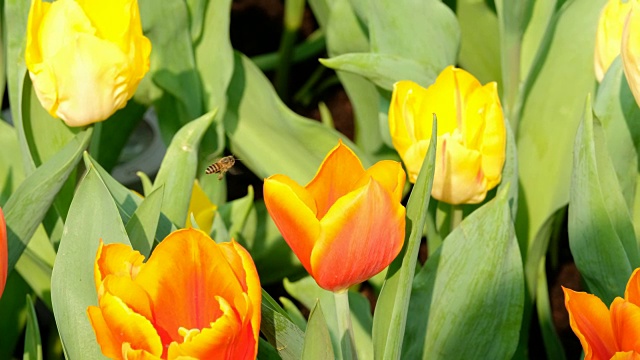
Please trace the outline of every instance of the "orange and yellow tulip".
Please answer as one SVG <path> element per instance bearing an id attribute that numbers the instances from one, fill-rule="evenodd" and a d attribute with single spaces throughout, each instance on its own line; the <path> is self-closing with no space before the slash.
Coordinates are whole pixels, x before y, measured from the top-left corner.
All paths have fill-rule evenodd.
<path id="1" fill-rule="evenodd" d="M 598 81 L 602 81 L 609 67 L 621 51 L 621 46 L 624 24 L 631 8 L 631 1 L 613 0 L 609 0 L 602 10 L 600 14 L 596 36 L 594 59 L 595 72 Z"/>
<path id="2" fill-rule="evenodd" d="M 5 287 L 8 274 L 8 252 L 7 235 L 6 224 L 2 208 L 0 208 L 0 299 L 2 295 Z"/>
<path id="3" fill-rule="evenodd" d="M 624 72 L 630 88 L 635 98 L 636 103 L 640 104 L 640 0 L 629 0 L 630 6 L 629 14 L 627 17 L 622 37 L 621 55 L 622 59 Z"/>
<path id="4" fill-rule="evenodd" d="M 399 81 L 394 86 L 388 117 L 392 142 L 404 162 L 411 182 L 415 182 L 419 173 L 431 139 L 433 113 L 437 116 L 438 124 L 436 161 L 432 192 L 433 198 L 452 204 L 478 203 L 484 200 L 488 191 L 500 183 L 502 170 L 505 161 L 506 139 L 506 130 L 502 108 L 499 100 L 496 82 L 491 82 L 482 86 L 477 79 L 464 70 L 449 66 L 443 70 L 432 85 L 426 89 L 411 81 Z"/>
<path id="5" fill-rule="evenodd" d="M 98 296 L 98 306 L 89 306 L 88 314 L 99 344 L 104 355 L 114 359 L 169 359 L 186 358 L 209 359 L 256 359 L 261 311 L 261 289 L 256 268 L 248 252 L 235 242 L 217 244 L 206 234 L 196 229 L 184 229 L 173 232 L 158 245 L 147 261 L 143 264 L 144 256 L 124 244 L 100 244 L 95 261 L 95 283 Z"/>
<path id="6" fill-rule="evenodd" d="M 28 21 L 25 60 L 37 96 L 42 105 L 52 116 L 61 118 L 70 126 L 82 126 L 105 120 L 117 110 L 123 108 L 134 93 L 139 83 L 149 69 L 150 41 L 143 35 L 137 0 L 94 1 L 82 0 L 59 0 L 52 2 L 32 0 Z"/>
<path id="7" fill-rule="evenodd" d="M 577 292 L 563 287 L 565 298 L 565 306 L 568 311 L 570 319 L 570 326 L 581 342 L 585 353 L 585 360 L 632 359 L 640 360 L 640 268 L 634 271 L 627 284 L 624 298 L 617 297 L 612 303 L 609 309 L 598 297 L 584 292 Z"/>
<path id="8" fill-rule="evenodd" d="M 304 187 L 284 175 L 275 175 L 266 179 L 264 185 L 264 199 L 267 209 L 284 238 L 309 273 L 323 289 L 334 291 L 339 291 L 368 279 L 381 271 L 391 263 L 403 246 L 405 230 L 405 208 L 400 203 L 406 176 L 399 162 L 391 161 L 380 161 L 366 171 L 352 150 L 340 142 L 326 156 L 314 178 Z"/>

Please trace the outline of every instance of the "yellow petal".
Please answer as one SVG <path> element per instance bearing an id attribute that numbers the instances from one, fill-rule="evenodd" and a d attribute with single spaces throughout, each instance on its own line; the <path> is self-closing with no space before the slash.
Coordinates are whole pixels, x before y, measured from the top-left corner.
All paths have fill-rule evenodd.
<path id="1" fill-rule="evenodd" d="M 427 90 L 414 82 L 404 80 L 394 84 L 388 117 L 391 136 L 393 144 L 402 158 L 413 144 L 419 141 L 431 138 L 432 118 L 432 114 L 423 113 L 421 110 L 427 95 Z M 419 132 L 423 137 L 418 139 L 416 127 L 422 128 Z"/>
<path id="2" fill-rule="evenodd" d="M 399 203 L 402 199 L 402 193 L 406 179 L 406 175 L 400 163 L 388 160 L 384 160 L 378 162 L 368 169 L 365 172 L 358 182 L 356 183 L 355 188 L 358 188 L 364 186 L 372 179 L 379 183 L 385 190 L 393 195 L 393 199 Z"/>
<path id="3" fill-rule="evenodd" d="M 640 360 L 640 354 L 637 352 L 633 351 L 629 351 L 627 352 L 618 352 L 613 356 L 612 356 L 610 360 Z"/>
<path id="4" fill-rule="evenodd" d="M 143 266 L 144 256 L 127 245 L 117 243 L 104 245 L 101 239 L 98 249 L 94 266 L 94 279 L 97 291 L 99 290 L 105 278 L 109 275 L 128 277 L 132 279 L 136 277 L 141 267 Z"/>
<path id="5" fill-rule="evenodd" d="M 210 233 L 214 218 L 216 207 L 210 200 L 200 185 L 197 179 L 195 179 L 188 211 L 188 214 L 193 214 L 199 228 L 203 231 L 208 234 Z M 194 227 L 191 223 L 191 216 L 188 216 L 186 227 Z"/>
<path id="6" fill-rule="evenodd" d="M 312 275 L 320 287 L 332 291 L 338 291 L 368 279 L 381 271 L 390 264 L 400 251 L 404 242 L 405 220 L 405 208 L 395 199 L 393 195 L 371 178 L 367 185 L 340 198 L 321 221 L 321 235 L 311 255 Z"/>
<path id="7" fill-rule="evenodd" d="M 621 42 L 625 20 L 631 7 L 631 1 L 609 0 L 602 10 L 600 14 L 596 35 L 594 58 L 595 73 L 598 81 L 602 81 L 606 72 L 611 64 L 620 53 Z"/>
<path id="8" fill-rule="evenodd" d="M 315 200 L 317 211 L 316 218 L 321 219 L 337 199 L 346 194 L 354 189 L 357 182 L 365 171 L 360 161 L 350 148 L 349 148 L 341 142 L 328 153 L 315 176 L 305 187 Z"/>
<path id="9" fill-rule="evenodd" d="M 266 207 L 285 240 L 289 245 L 307 271 L 311 271 L 310 259 L 312 250 L 320 231 L 320 224 L 315 213 L 315 202 L 307 190 L 283 175 L 276 175 L 265 179 L 263 195 Z"/>
<path id="10" fill-rule="evenodd" d="M 631 90 L 637 103 L 640 104 L 640 2 L 636 1 L 630 1 L 631 5 L 631 9 L 627 18 L 623 34 L 622 41 L 621 55 L 623 62 L 624 71 Z"/>

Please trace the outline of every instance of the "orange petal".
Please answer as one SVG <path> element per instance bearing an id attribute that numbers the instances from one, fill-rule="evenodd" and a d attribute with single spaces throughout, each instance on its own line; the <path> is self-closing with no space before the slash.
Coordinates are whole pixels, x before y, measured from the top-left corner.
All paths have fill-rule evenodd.
<path id="1" fill-rule="evenodd" d="M 404 241 L 405 223 L 405 208 L 375 180 L 371 180 L 367 185 L 339 199 L 321 221 L 321 236 L 313 250 L 311 258 L 312 275 L 320 286 L 331 291 L 338 291 L 365 280 L 380 272 L 391 263 L 401 249 Z"/>
<path id="2" fill-rule="evenodd" d="M 565 306 L 568 311 L 570 319 L 570 324 L 572 329 L 579 339 L 585 352 L 585 360 L 598 359 L 608 359 L 617 352 L 609 311 L 599 298 L 593 295 L 582 292 L 577 292 L 563 287 L 565 298 Z"/>
<path id="3" fill-rule="evenodd" d="M 307 271 L 311 272 L 310 260 L 311 252 L 320 232 L 320 224 L 314 212 L 315 208 L 311 209 L 309 202 L 313 201 L 306 190 L 294 182 L 283 176 L 277 175 L 264 180 L 264 199 L 266 207 L 269 213 L 285 240 L 291 248 Z"/>
<path id="4" fill-rule="evenodd" d="M 96 289 L 99 290 L 102 282 L 106 276 L 110 275 L 130 277 L 132 279 L 136 277 L 141 267 L 143 267 L 144 256 L 127 245 L 118 243 L 104 245 L 101 238 L 100 243 L 96 256 L 94 268 L 94 277 Z"/>
<path id="5" fill-rule="evenodd" d="M 355 185 L 365 171 L 360 161 L 350 148 L 339 141 L 338 145 L 328 153 L 315 176 L 305 187 L 308 190 L 315 200 L 317 208 L 317 218 L 321 219 L 326 213 L 336 200 L 355 189 Z"/>
<path id="6" fill-rule="evenodd" d="M 630 277 L 628 282 L 626 286 L 625 295 L 625 300 L 637 305 L 640 306 L 640 268 L 634 270 L 634 271 Z"/>
<path id="7" fill-rule="evenodd" d="M 95 333 L 97 341 L 101 348 L 102 353 L 109 358 L 118 360 L 122 359 L 122 343 L 116 337 L 106 323 L 100 308 L 95 306 L 89 306 L 87 310 L 88 316 Z"/>
<path id="8" fill-rule="evenodd" d="M 613 333 L 617 346 L 617 350 L 623 351 L 636 350 L 640 351 L 640 307 L 630 302 L 624 300 L 618 297 L 614 301 L 611 306 L 611 321 L 613 329 Z"/>
<path id="9" fill-rule="evenodd" d="M 222 314 L 216 296 L 217 295 L 228 300 L 233 299 L 243 291 L 232 268 L 217 244 L 203 231 L 192 229 L 183 229 L 171 233 L 157 246 L 135 280 L 149 295 L 154 307 L 155 317 L 155 325 L 163 339 L 164 343 L 181 339 L 179 328 L 197 329 L 206 328 Z"/>
<path id="10" fill-rule="evenodd" d="M 377 182 L 388 192 L 393 194 L 393 199 L 399 202 L 402 200 L 402 194 L 406 179 L 406 175 L 400 163 L 395 161 L 385 160 L 378 162 L 368 169 L 367 169 L 354 188 L 354 189 L 366 185 L 372 177 Z"/>
<path id="11" fill-rule="evenodd" d="M 640 360 L 640 354 L 634 351 L 630 351 L 626 352 L 618 352 L 609 360 Z"/>
<path id="12" fill-rule="evenodd" d="M 0 298 L 2 297 L 3 291 L 5 287 L 8 274 L 8 251 L 7 236 L 6 223 L 2 209 L 0 207 Z"/>
<path id="13" fill-rule="evenodd" d="M 113 275 L 108 275 L 103 282 L 103 293 L 108 293 L 118 298 L 135 312 L 152 321 L 153 321 L 153 311 L 151 302 L 148 295 L 141 286 L 128 277 L 121 277 Z"/>
<path id="14" fill-rule="evenodd" d="M 107 349 L 112 349 L 118 347 L 121 354 L 122 348 L 122 344 L 129 343 L 133 349 L 140 350 L 144 350 L 154 355 L 160 356 L 163 351 L 163 346 L 160 338 L 152 323 L 145 317 L 136 313 L 131 309 L 120 299 L 106 292 L 100 301 L 100 310 L 106 326 L 110 331 L 112 336 L 101 338 L 98 330 L 94 327 L 98 341 L 101 345 L 103 340 Z"/>
<path id="15" fill-rule="evenodd" d="M 257 341 L 254 337 L 254 330 L 249 322 L 244 327 L 238 315 L 228 303 L 224 299 L 220 299 L 220 306 L 223 312 L 222 316 L 205 328 L 191 336 L 186 336 L 183 342 L 175 342 L 170 345 L 168 353 L 168 359 L 173 359 L 182 356 L 188 356 L 200 359 L 228 359 L 230 360 L 255 359 L 257 352 Z"/>

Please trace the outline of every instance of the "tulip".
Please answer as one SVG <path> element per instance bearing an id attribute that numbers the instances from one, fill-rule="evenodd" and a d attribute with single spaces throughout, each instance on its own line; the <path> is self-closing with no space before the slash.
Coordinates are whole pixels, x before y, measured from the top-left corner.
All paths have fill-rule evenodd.
<path id="1" fill-rule="evenodd" d="M 640 360 L 640 308 L 640 268 L 634 271 L 630 278 L 626 288 L 624 298 L 617 297 L 612 303 L 609 309 L 598 297 L 584 292 L 577 292 L 563 287 L 565 298 L 565 306 L 568 311 L 570 319 L 570 326 L 581 342 L 585 353 L 584 360 L 615 359 L 633 359 Z"/>
<path id="2" fill-rule="evenodd" d="M 404 162 L 411 182 L 415 182 L 430 143 L 432 129 L 433 113 L 438 118 L 437 149 L 432 195 L 435 199 L 452 204 L 478 203 L 484 200 L 486 193 L 500 182 L 502 169 L 505 160 L 506 134 L 503 114 L 498 95 L 496 82 L 492 82 L 482 86 L 479 81 L 466 71 L 449 66 L 443 70 L 432 85 L 426 89 L 411 81 L 399 81 L 394 86 L 389 113 L 389 125 L 393 144 Z"/>
<path id="3" fill-rule="evenodd" d="M 184 229 L 173 232 L 158 245 L 145 264 L 143 256 L 126 245 L 100 243 L 95 262 L 95 283 L 98 296 L 98 306 L 89 306 L 88 314 L 98 342 L 104 355 L 114 359 L 176 359 L 180 357 L 202 359 L 256 359 L 260 322 L 261 290 L 258 276 L 254 263 L 247 251 L 235 242 L 217 244 L 202 231 L 193 229 Z"/>
<path id="4" fill-rule="evenodd" d="M 607 70 L 615 59 L 620 53 L 624 24 L 631 7 L 631 1 L 624 2 L 620 0 L 609 0 L 602 9 L 599 20 L 596 35 L 594 58 L 595 71 L 598 81 L 602 81 L 605 75 Z"/>
<path id="5" fill-rule="evenodd" d="M 337 292 L 368 279 L 381 271 L 391 263 L 403 246 L 405 227 L 405 209 L 400 203 L 406 176 L 400 164 L 394 161 L 380 161 L 365 171 L 358 157 L 340 141 L 326 156 L 314 178 L 303 187 L 284 175 L 275 175 L 266 179 L 264 185 L 264 199 L 267 209 L 284 238 L 309 273 L 323 289 Z"/>
<path id="6" fill-rule="evenodd" d="M 203 231 L 208 234 L 212 231 L 211 230 L 214 218 L 215 212 L 217 208 L 209 199 L 197 180 L 194 180 L 194 185 L 192 191 L 188 212 L 186 227 L 190 228 L 196 225 Z M 191 213 L 196 223 L 197 224 L 192 224 L 191 219 Z"/>
<path id="7" fill-rule="evenodd" d="M 0 299 L 2 295 L 5 287 L 8 274 L 8 252 L 7 235 L 6 224 L 2 208 L 0 208 Z"/>
<path id="8" fill-rule="evenodd" d="M 82 126 L 105 120 L 117 110 L 123 108 L 134 93 L 140 81 L 149 69 L 150 41 L 143 36 L 137 0 L 94 1 L 80 0 L 58 0 L 52 3 L 40 0 L 32 0 L 28 21 L 25 60 L 36 94 L 42 105 L 52 116 L 61 118 L 70 126 Z"/>
<path id="9" fill-rule="evenodd" d="M 630 88 L 634 96 L 637 103 L 640 104 L 640 2 L 637 0 L 630 1 L 630 9 L 623 32 L 621 54 L 624 72 Z"/>

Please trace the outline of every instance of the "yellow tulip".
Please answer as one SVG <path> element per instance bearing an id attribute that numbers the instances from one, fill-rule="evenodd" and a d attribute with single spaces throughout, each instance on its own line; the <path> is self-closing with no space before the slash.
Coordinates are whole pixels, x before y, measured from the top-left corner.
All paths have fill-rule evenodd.
<path id="1" fill-rule="evenodd" d="M 187 217 L 186 228 L 191 228 L 195 226 L 191 222 L 191 213 L 198 227 L 203 231 L 208 234 L 212 231 L 211 230 L 214 218 L 215 212 L 217 208 L 209 199 L 197 180 L 194 180 L 194 185 L 192 191 Z"/>
<path id="2" fill-rule="evenodd" d="M 623 34 L 622 41 L 621 55 L 623 63 L 624 72 L 626 76 L 628 83 L 637 103 L 640 104 L 640 2 L 636 1 L 631 1 L 631 9 L 627 18 Z"/>
<path id="3" fill-rule="evenodd" d="M 117 110 L 123 108 L 134 93 L 139 83 L 149 69 L 150 41 L 143 36 L 137 0 L 92 1 L 86 0 L 58 0 L 54 2 L 32 0 L 28 21 L 25 60 L 36 93 L 42 105 L 52 116 L 61 118 L 70 126 L 82 126 L 105 120 Z"/>
<path id="4" fill-rule="evenodd" d="M 506 138 L 506 131 L 503 114 L 498 95 L 496 82 L 492 82 L 482 86 L 479 81 L 466 71 L 449 66 L 441 72 L 433 85 L 426 89 L 411 81 L 400 81 L 394 85 L 389 114 L 389 124 L 393 144 L 405 164 L 411 182 L 415 182 L 430 143 L 433 113 L 437 116 L 438 124 L 436 161 L 432 195 L 435 199 L 452 204 L 478 203 L 484 200 L 486 193 L 500 182 L 502 169 L 505 160 Z"/>
<path id="5" fill-rule="evenodd" d="M 614 60 L 620 53 L 621 42 L 625 20 L 631 8 L 631 1 L 624 2 L 620 0 L 609 0 L 602 10 L 600 16 L 597 30 L 594 57 L 595 72 L 598 81 L 602 81 L 606 72 Z"/>

